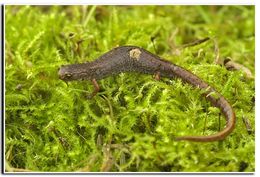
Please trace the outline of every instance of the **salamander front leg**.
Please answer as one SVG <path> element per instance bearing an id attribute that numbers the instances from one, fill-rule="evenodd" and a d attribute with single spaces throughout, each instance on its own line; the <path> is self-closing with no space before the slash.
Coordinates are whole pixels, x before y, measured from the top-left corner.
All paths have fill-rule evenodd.
<path id="1" fill-rule="evenodd" d="M 154 75 L 155 80 L 159 81 L 160 79 L 160 72 L 158 70 Z"/>
<path id="2" fill-rule="evenodd" d="M 94 87 L 94 88 L 93 92 L 89 95 L 86 97 L 89 99 L 93 98 L 98 92 L 99 92 L 100 88 L 96 80 L 97 79 L 92 79 L 91 81 Z"/>

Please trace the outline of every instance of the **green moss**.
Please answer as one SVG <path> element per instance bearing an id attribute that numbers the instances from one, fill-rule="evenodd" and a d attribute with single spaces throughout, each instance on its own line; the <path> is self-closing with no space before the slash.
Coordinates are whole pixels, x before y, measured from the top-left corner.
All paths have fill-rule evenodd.
<path id="1" fill-rule="evenodd" d="M 224 67 L 214 64 L 214 44 L 211 40 L 198 46 L 182 49 L 174 47 L 209 36 L 218 40 L 220 58 L 229 57 L 254 72 L 254 39 L 254 20 L 255 10 L 253 6 L 66 6 L 6 6 L 5 11 L 6 34 L 5 49 L 5 83 L 6 87 L 5 102 L 5 159 L 8 164 L 7 169 L 16 168 L 38 171 L 143 171 L 212 172 L 251 172 L 255 170 L 254 111 L 254 79 L 247 79 L 242 71 L 227 71 Z M 182 135 L 199 135 L 216 133 L 225 122 L 222 116 L 219 126 L 218 117 L 220 111 L 200 97 L 201 92 L 178 80 L 162 79 L 159 83 L 150 76 L 133 73 L 125 73 L 99 81 L 102 90 L 91 100 L 86 99 L 86 95 L 93 89 L 90 82 L 71 82 L 68 86 L 57 77 L 57 69 L 63 64 L 90 61 L 116 46 L 135 45 L 142 47 L 192 71 L 213 86 L 226 97 L 233 106 L 237 116 L 237 123 L 234 132 L 223 141 L 209 143 L 175 142 L 174 137 Z M 247 117 L 254 131 L 249 135 L 241 117 Z M 150 39 L 154 38 L 154 45 Z"/>

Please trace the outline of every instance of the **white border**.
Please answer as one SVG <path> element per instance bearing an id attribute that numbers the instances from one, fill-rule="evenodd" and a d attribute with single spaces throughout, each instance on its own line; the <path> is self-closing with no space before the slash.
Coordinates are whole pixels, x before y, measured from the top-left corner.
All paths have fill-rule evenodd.
<path id="1" fill-rule="evenodd" d="M 4 158 L 6 153 L 5 153 L 5 28 L 2 29 L 0 30 L 2 35 L 3 32 L 3 36 L 0 37 L 2 38 L 0 39 L 4 40 L 2 49 L 4 50 L 2 51 L 1 52 L 1 56 L 3 56 L 3 58 L 1 58 L 1 68 L 0 70 L 3 75 L 3 76 L 0 80 L 3 81 L 3 85 L 1 87 L 1 91 L 3 91 L 3 98 L 0 99 L 4 99 L 0 101 L 3 102 L 3 107 L 1 111 L 3 111 L 3 117 L 1 117 L 1 123 L 4 125 L 1 125 L 1 130 L 2 128 L 3 127 L 4 129 L 2 130 L 1 131 L 1 138 L 3 135 L 3 140 L 0 140 L 4 143 L 0 145 L 3 146 L 3 150 L 2 149 L 4 157 L 2 157 L 0 162 L 1 166 L 1 168 L 3 167 L 5 168 L 5 159 L 3 159 L 2 158 Z M 1 18 L 1 22 L 4 24 L 4 28 L 5 26 L 5 7 L 1 8 L 1 13 L 0 17 L 2 18 L 2 10 L 3 12 L 3 23 Z M 2 169 L 0 170 L 4 171 L 4 169 Z M 1 43 L 0 45 L 2 45 Z M 2 70 L 3 68 L 3 72 Z M 4 164 L 2 164 L 3 162 Z M 2 174 L 1 175 L 2 177 Z"/>
<path id="2" fill-rule="evenodd" d="M 257 31 L 258 33 L 260 29 L 259 26 L 259 14 L 260 16 L 259 9 L 260 11 L 259 5 L 257 6 L 256 4 L 255 9 L 255 174 L 256 176 L 260 176 L 259 171 L 260 167 L 259 160 L 260 155 L 259 150 L 259 133 L 260 131 L 258 129 L 259 125 L 259 121 L 258 118 L 260 117 L 259 108 L 259 95 L 258 97 L 260 87 L 259 86 L 259 70 L 256 69 L 260 67 L 259 56 L 259 49 L 258 51 L 259 45 L 259 35 L 257 35 Z"/>
<path id="3" fill-rule="evenodd" d="M 219 1 L 213 0 L 162 0 L 113 0 L 83 0 L 76 0 L 78 1 L 72 0 L 57 0 L 53 1 L 49 0 L 4 0 L 4 4 L 8 5 L 15 4 L 28 4 L 32 5 L 47 4 L 57 5 L 61 4 L 72 5 L 78 5 L 87 4 L 96 5 L 100 4 L 107 5 L 119 5 L 117 4 L 124 5 L 168 5 L 172 4 L 179 5 L 236 5 L 240 4 L 241 5 L 254 5 L 256 0 L 217 0 Z"/>
<path id="4" fill-rule="evenodd" d="M 39 4 L 46 5 L 84 5 L 91 4 L 96 5 L 100 4 L 107 5 L 163 5 L 255 5 L 255 23 L 256 27 L 255 32 L 255 39 L 256 43 L 255 47 L 255 71 L 256 73 L 255 78 L 256 86 L 255 84 L 256 96 L 256 100 L 255 107 L 256 105 L 255 122 L 255 133 L 256 139 L 255 143 L 256 147 L 255 156 L 255 171 L 256 171 L 254 176 L 258 176 L 260 167 L 259 162 L 259 158 L 260 152 L 256 149 L 259 149 L 258 141 L 259 133 L 258 129 L 259 121 L 257 118 L 257 115 L 260 115 L 258 110 L 259 106 L 258 99 L 258 90 L 260 89 L 258 80 L 259 76 L 259 72 L 256 68 L 259 68 L 259 51 L 257 47 L 258 45 L 259 37 L 256 33 L 260 30 L 258 21 L 260 12 L 259 11 L 260 9 L 257 4 L 257 0 L 220 0 L 218 1 L 214 0 L 208 1 L 210 0 L 173 0 L 175 1 L 167 0 L 162 1 L 154 0 L 133 0 L 129 1 L 125 0 L 116 1 L 110 0 L 90 0 L 86 1 L 80 0 L 77 1 L 73 0 L 55 0 L 55 2 L 48 0 L 5 0 L 0 2 L 0 4 L 11 5 L 41 5 Z M 200 174 L 193 173 L 189 174 L 188 172 L 183 175 L 179 175 L 182 173 L 172 173 L 172 175 L 185 176 L 191 176 L 191 174 L 198 176 L 211 176 L 206 173 L 198 173 Z M 83 175 L 87 173 L 72 173 L 68 172 L 69 173 L 61 173 L 66 176 L 74 176 Z M 47 173 L 31 173 L 31 176 L 45 176 Z M 151 175 L 156 176 L 161 176 L 165 173 L 151 173 Z M 27 173 L 19 173 L 19 176 L 25 176 Z M 96 174 L 90 172 L 88 176 L 93 176 Z M 252 175 L 244 173 L 243 177 L 244 176 L 252 176 Z M 128 176 L 133 176 L 135 175 L 127 172 Z M 110 174 L 108 173 L 100 176 L 106 176 Z M 216 172 L 215 175 L 222 174 L 217 172 Z M 2 64 L 5 66 L 5 59 Z M 5 44 L 3 47 L 4 51 L 5 51 Z M 3 109 L 5 115 L 5 106 Z M 232 176 L 237 173 L 231 173 Z M 5 173 L 9 176 L 14 176 L 9 174 Z M 3 123 L 6 121 L 2 118 Z M 229 175 L 220 175 L 223 176 L 231 176 Z M 3 72 L 3 76 L 5 76 L 5 72 Z M 5 81 L 5 77 L 1 78 Z M 5 83 L 2 87 L 5 88 Z M 55 174 L 62 174 L 60 173 L 52 173 Z M 5 28 L 4 30 L 4 37 L 5 35 Z M 139 175 L 143 175 L 140 172 Z M 5 23 L 5 21 L 2 22 Z"/>

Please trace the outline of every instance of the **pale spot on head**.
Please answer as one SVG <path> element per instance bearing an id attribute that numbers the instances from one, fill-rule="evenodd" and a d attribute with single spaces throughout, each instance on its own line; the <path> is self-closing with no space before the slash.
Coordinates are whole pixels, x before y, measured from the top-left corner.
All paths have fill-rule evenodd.
<path id="1" fill-rule="evenodd" d="M 138 61 L 140 57 L 141 52 L 140 49 L 136 48 L 134 49 L 132 49 L 129 53 L 131 59 L 134 59 Z"/>

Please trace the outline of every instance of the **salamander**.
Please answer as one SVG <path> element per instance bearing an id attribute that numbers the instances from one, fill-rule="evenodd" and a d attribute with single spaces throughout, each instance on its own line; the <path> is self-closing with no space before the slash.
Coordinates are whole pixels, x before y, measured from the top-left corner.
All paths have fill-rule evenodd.
<path id="1" fill-rule="evenodd" d="M 225 128 L 217 133 L 211 135 L 201 136 L 185 136 L 175 137 L 175 141 L 185 140 L 199 142 L 210 142 L 215 141 L 222 140 L 226 137 L 232 132 L 235 127 L 236 119 L 235 113 L 232 108 L 228 101 L 218 92 L 212 87 L 207 84 L 207 83 L 191 72 L 187 70 L 182 67 L 165 60 L 154 54 L 140 47 L 134 46 L 121 46 L 113 49 L 104 54 L 92 62 L 88 62 L 79 64 L 62 65 L 59 69 L 58 74 L 60 79 L 64 81 L 83 80 L 88 80 L 92 82 L 95 88 L 92 94 L 94 97 L 99 90 L 99 86 L 96 80 L 100 80 L 109 76 L 118 74 L 124 72 L 138 72 L 138 73 L 155 75 L 155 77 L 158 81 L 161 77 L 171 78 L 169 79 L 180 78 L 184 82 L 190 84 L 195 87 L 203 90 L 202 96 L 206 97 L 206 100 L 210 101 L 212 105 L 219 108 L 224 116 L 226 120 Z"/>

